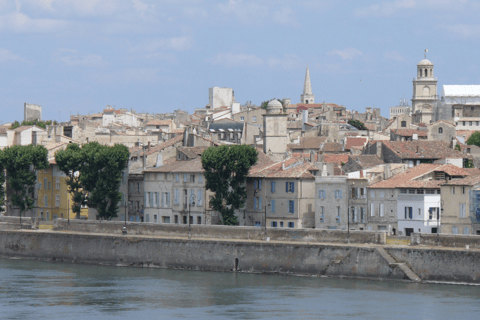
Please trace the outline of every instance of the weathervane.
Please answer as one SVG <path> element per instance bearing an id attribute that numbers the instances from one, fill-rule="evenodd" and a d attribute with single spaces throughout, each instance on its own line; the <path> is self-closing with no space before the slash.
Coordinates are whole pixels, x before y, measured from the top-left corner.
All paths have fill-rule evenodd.
<path id="1" fill-rule="evenodd" d="M 424 52 L 424 56 L 426 60 L 426 55 L 428 51 L 428 49 L 425 49 Z"/>

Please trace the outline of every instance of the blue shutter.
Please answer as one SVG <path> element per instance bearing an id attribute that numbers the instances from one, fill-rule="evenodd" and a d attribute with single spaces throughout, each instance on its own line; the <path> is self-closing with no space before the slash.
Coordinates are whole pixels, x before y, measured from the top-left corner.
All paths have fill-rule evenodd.
<path id="1" fill-rule="evenodd" d="M 271 212 L 274 213 L 275 213 L 275 200 L 271 200 Z"/>
<path id="2" fill-rule="evenodd" d="M 339 190 L 339 199 L 343 198 L 342 197 L 342 190 Z"/>
<path id="3" fill-rule="evenodd" d="M 262 180 L 258 180 L 258 189 L 261 190 L 262 188 Z"/>
<path id="4" fill-rule="evenodd" d="M 257 186 L 257 180 L 254 180 L 254 189 L 257 190 L 258 189 Z"/>
<path id="5" fill-rule="evenodd" d="M 295 191 L 295 182 L 291 182 L 291 189 L 292 191 L 290 192 L 294 193 Z"/>
<path id="6" fill-rule="evenodd" d="M 257 199 L 258 198 L 254 197 L 254 210 L 258 209 L 257 208 Z"/>
<path id="7" fill-rule="evenodd" d="M 275 181 L 271 182 L 271 192 L 274 193 L 275 191 L 275 182 L 273 182 Z"/>
<path id="8" fill-rule="evenodd" d="M 261 210 L 263 208 L 262 203 L 262 197 L 259 198 L 258 209 Z"/>
<path id="9" fill-rule="evenodd" d="M 289 184 L 290 183 L 286 182 L 286 193 L 288 193 L 288 188 Z"/>
<path id="10" fill-rule="evenodd" d="M 322 190 L 319 190 L 318 195 L 318 196 L 321 200 L 322 196 Z"/>

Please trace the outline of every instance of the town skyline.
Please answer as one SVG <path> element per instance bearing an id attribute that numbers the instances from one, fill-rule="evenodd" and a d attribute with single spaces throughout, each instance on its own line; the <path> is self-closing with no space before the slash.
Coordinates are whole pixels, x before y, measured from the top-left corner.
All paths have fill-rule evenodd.
<path id="1" fill-rule="evenodd" d="M 107 105 L 153 113 L 166 113 L 180 108 L 192 114 L 195 108 L 203 108 L 208 102 L 208 87 L 233 87 L 237 102 L 251 101 L 256 104 L 274 98 L 290 98 L 293 104 L 299 102 L 306 66 L 310 67 L 312 90 L 317 102 L 335 103 L 362 112 L 368 107 L 380 108 L 383 116 L 388 116 L 388 108 L 398 104 L 399 98 L 412 99 L 412 80 L 416 75 L 416 64 L 423 59 L 423 49 L 428 49 L 427 59 L 434 62 L 439 94 L 443 85 L 478 84 L 475 41 L 480 35 L 480 28 L 474 19 L 480 10 L 480 6 L 472 1 L 372 1 L 360 4 L 349 1 L 340 4 L 328 1 L 315 2 L 305 1 L 294 4 L 284 1 L 261 3 L 246 1 L 186 1 L 181 4 L 171 3 L 156 4 L 150 1 L 92 1 L 87 4 L 52 1 L 18 1 L 12 4 L 0 3 L 0 31 L 5 40 L 0 47 L 0 68 L 4 75 L 0 90 L 2 97 L 3 122 L 22 120 L 24 102 L 42 105 L 45 119 L 68 121 L 70 114 L 97 113 Z"/>

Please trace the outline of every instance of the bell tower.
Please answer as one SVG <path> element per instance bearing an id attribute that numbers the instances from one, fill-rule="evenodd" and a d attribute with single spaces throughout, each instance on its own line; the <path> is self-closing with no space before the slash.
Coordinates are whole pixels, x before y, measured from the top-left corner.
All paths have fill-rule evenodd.
<path id="1" fill-rule="evenodd" d="M 301 96 L 300 100 L 302 104 L 313 104 L 315 100 L 315 95 L 312 94 L 311 83 L 309 69 L 308 65 L 307 64 L 305 79 L 303 93 Z"/>
<path id="2" fill-rule="evenodd" d="M 435 65 L 430 61 L 426 59 L 426 54 L 427 50 L 425 50 L 425 58 L 417 64 L 417 76 L 413 81 L 412 111 L 412 123 L 416 124 L 421 123 L 429 123 L 432 119 L 432 114 L 438 100 L 437 91 L 437 80 L 434 76 L 433 70 Z"/>

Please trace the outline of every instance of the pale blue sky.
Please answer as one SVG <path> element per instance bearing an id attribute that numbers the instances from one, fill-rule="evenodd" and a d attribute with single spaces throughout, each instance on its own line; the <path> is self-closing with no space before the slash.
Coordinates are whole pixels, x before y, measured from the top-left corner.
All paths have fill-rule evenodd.
<path id="1" fill-rule="evenodd" d="M 214 86 L 234 88 L 237 101 L 258 103 L 273 98 L 291 98 L 293 103 L 298 103 L 302 91 L 306 64 L 310 65 L 312 88 L 318 102 L 325 101 L 344 105 L 349 109 L 363 111 L 366 106 L 381 107 L 383 116 L 388 116 L 388 107 L 395 105 L 401 97 L 412 98 L 412 78 L 416 76 L 416 64 L 423 59 L 423 49 L 429 48 L 428 58 L 435 64 L 435 75 L 439 81 L 439 95 L 443 84 L 479 84 L 480 1 L 454 0 L 338 1 L 318 0 L 274 1 L 223 0 L 219 1 L 191 0 L 171 0 L 159 1 L 137 0 L 0 0 L 0 91 L 1 123 L 23 118 L 23 102 L 43 105 L 43 119 L 67 120 L 70 114 L 99 112 L 107 105 L 158 113 L 183 108 L 191 112 L 206 105 L 208 101 L 208 88 Z"/>

